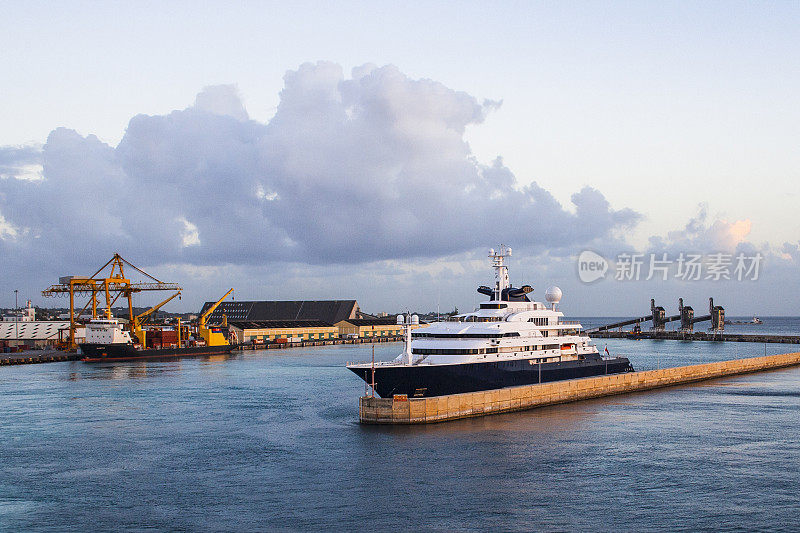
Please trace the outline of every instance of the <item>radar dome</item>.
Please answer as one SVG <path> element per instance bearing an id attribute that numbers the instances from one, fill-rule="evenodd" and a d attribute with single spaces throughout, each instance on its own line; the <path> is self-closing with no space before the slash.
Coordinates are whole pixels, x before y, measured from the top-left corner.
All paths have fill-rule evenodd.
<path id="1" fill-rule="evenodd" d="M 552 304 L 560 302 L 562 296 L 562 292 L 560 288 L 556 286 L 552 286 L 547 289 L 545 293 L 545 297 L 548 302 Z"/>

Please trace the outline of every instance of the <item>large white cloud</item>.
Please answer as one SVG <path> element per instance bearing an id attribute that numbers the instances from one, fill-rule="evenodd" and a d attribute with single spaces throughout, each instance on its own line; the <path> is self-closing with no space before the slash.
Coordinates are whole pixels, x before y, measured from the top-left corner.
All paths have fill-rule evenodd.
<path id="1" fill-rule="evenodd" d="M 486 113 L 497 106 L 430 80 L 412 80 L 393 66 L 362 65 L 347 79 L 338 65 L 317 62 L 287 73 L 276 115 L 266 124 L 250 120 L 234 86 L 207 87 L 189 108 L 161 116 L 135 116 L 117 148 L 66 129 L 53 130 L 40 152 L 29 147 L 2 149 L 0 160 L 7 177 L 0 181 L 0 209 L 5 230 L 0 236 L 0 251 L 26 265 L 45 260 L 81 269 L 119 250 L 145 264 L 257 264 L 289 258 L 306 263 L 350 263 L 459 253 L 502 241 L 536 250 L 569 248 L 611 238 L 613 230 L 635 223 L 639 215 L 628 209 L 614 210 L 599 191 L 587 188 L 573 195 L 571 209 L 566 209 L 538 184 L 522 187 L 500 158 L 485 166 L 476 160 L 463 136 L 467 126 L 482 123 Z M 41 162 L 44 180 L 19 180 L 13 168 Z"/>

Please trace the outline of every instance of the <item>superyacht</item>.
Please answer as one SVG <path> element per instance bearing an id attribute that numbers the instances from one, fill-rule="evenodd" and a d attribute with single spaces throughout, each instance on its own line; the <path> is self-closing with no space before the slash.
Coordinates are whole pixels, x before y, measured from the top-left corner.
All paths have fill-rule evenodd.
<path id="1" fill-rule="evenodd" d="M 602 357 L 578 322 L 563 320 L 564 314 L 557 308 L 563 294 L 558 287 L 550 287 L 544 296 L 549 304 L 533 301 L 527 296 L 534 291 L 528 284 L 517 288 L 510 285 L 506 260 L 512 253 L 511 248 L 503 246 L 498 250 L 490 249 L 489 254 L 495 273 L 494 287 L 480 286 L 478 292 L 488 297 L 475 311 L 454 317 L 454 321 L 437 322 L 420 328 L 417 315 L 398 315 L 397 322 L 405 327 L 405 350 L 393 361 L 370 363 L 351 363 L 346 366 L 370 385 L 375 392 L 384 398 L 400 395 L 411 397 L 427 397 L 495 389 L 577 378 L 634 371 L 626 357 Z"/>

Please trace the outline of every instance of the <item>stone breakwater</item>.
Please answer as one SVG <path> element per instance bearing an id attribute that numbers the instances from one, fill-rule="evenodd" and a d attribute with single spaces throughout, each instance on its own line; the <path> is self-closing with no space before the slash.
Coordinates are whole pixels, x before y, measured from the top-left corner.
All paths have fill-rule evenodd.
<path id="1" fill-rule="evenodd" d="M 800 364 L 800 352 L 708 363 L 671 368 L 577 379 L 484 391 L 426 398 L 381 398 L 365 396 L 359 399 L 359 422 L 366 424 L 412 424 L 433 423 L 463 418 L 523 410 L 549 405 L 678 385 L 722 377 L 786 367 Z"/>

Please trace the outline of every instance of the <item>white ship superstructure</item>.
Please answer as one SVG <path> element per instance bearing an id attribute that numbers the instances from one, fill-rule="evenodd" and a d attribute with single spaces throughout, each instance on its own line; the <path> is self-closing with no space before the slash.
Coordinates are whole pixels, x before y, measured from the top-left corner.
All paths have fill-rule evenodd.
<path id="1" fill-rule="evenodd" d="M 495 288 L 482 287 L 478 290 L 492 297 L 489 301 L 484 302 L 473 312 L 457 316 L 457 321 L 439 322 L 415 331 L 411 335 L 412 364 L 452 364 L 472 362 L 504 360 L 514 358 L 533 358 L 538 362 L 550 362 L 576 360 L 598 351 L 577 321 L 564 321 L 562 312 L 556 309 L 562 295 L 559 287 L 551 287 L 546 294 L 549 305 L 529 300 L 527 295 L 533 291 L 528 285 L 512 290 L 508 281 L 508 274 L 505 258 L 511 255 L 511 248 L 501 247 L 499 251 L 489 250 L 496 274 Z M 403 355 L 397 357 L 396 362 L 408 361 Z M 503 295 L 510 299 L 502 301 Z"/>
<path id="2" fill-rule="evenodd" d="M 98 344 L 102 345 L 117 344 L 132 344 L 132 340 L 128 331 L 124 330 L 118 320 L 114 319 L 92 319 L 86 326 L 86 335 L 85 344 Z"/>

